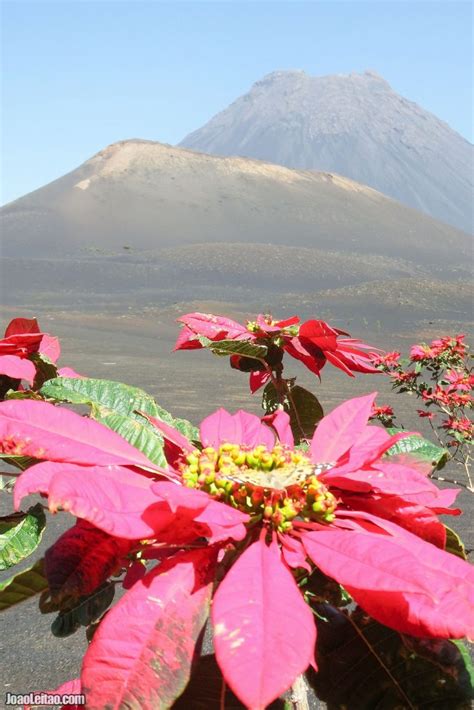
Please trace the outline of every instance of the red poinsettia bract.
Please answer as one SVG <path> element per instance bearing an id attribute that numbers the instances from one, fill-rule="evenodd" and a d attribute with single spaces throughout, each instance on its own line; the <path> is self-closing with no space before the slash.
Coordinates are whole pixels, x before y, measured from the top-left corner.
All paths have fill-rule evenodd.
<path id="1" fill-rule="evenodd" d="M 60 354 L 60 344 L 57 338 L 45 333 L 41 332 L 36 319 L 15 318 L 10 322 L 5 331 L 4 338 L 0 340 L 0 374 L 12 380 L 25 381 L 32 387 L 37 371 L 37 366 L 32 357 L 37 353 L 48 358 L 52 363 L 56 363 Z M 65 367 L 57 371 L 59 375 L 71 377 L 81 377 L 73 369 Z"/>
<path id="2" fill-rule="evenodd" d="M 0 374 L 13 379 L 24 380 L 32 385 L 36 372 L 35 364 L 28 358 L 33 354 L 38 352 L 47 356 L 52 362 L 56 362 L 60 353 L 59 343 L 57 339 L 47 334 L 41 332 L 36 319 L 15 318 L 11 321 L 6 329 L 4 337 L 0 342 Z"/>
<path id="3" fill-rule="evenodd" d="M 249 321 L 245 325 L 221 316 L 199 313 L 189 313 L 177 319 L 183 325 L 174 350 L 203 348 L 200 338 L 204 337 L 213 342 L 225 340 L 235 340 L 248 341 L 267 346 L 266 369 L 263 363 L 236 355 L 231 356 L 231 367 L 251 372 L 249 384 L 253 393 L 270 379 L 270 370 L 280 365 L 284 351 L 303 363 L 309 370 L 318 376 L 325 364 L 329 362 L 350 376 L 354 376 L 353 372 L 368 373 L 379 373 L 372 361 L 378 350 L 348 336 L 344 331 L 332 327 L 324 321 L 312 319 L 301 323 L 297 315 L 284 320 L 276 321 L 269 315 L 258 315 L 255 321 Z"/>
<path id="4" fill-rule="evenodd" d="M 25 495 L 36 491 L 48 496 L 50 510 L 65 509 L 108 536 L 127 541 L 142 560 L 161 559 L 151 571 L 138 573 L 135 566 L 127 583 L 128 591 L 102 621 L 84 657 L 81 683 L 91 709 L 122 706 L 169 707 L 188 682 L 195 644 L 211 610 L 216 657 L 226 682 L 248 708 L 259 710 L 281 695 L 314 660 L 316 632 L 311 609 L 297 583 L 298 571 L 318 569 L 342 585 L 362 608 L 378 621 L 401 632 L 422 637 L 457 638 L 474 635 L 472 612 L 474 576 L 468 563 L 445 551 L 446 532 L 437 515 L 461 512 L 450 508 L 457 490 L 440 490 L 423 474 L 385 454 L 401 435 L 391 436 L 380 427 L 367 425 L 375 397 L 374 393 L 342 404 L 320 422 L 307 452 L 295 449 L 287 415 L 279 411 L 264 424 L 257 416 L 241 411 L 233 415 L 221 409 L 201 422 L 199 448 L 167 424 L 149 417 L 167 440 L 168 469 L 158 469 L 133 447 L 102 425 L 46 403 L 9 401 L 0 405 L 0 438 L 8 445 L 24 447 L 25 453 L 45 460 L 24 471 L 14 488 L 17 509 Z M 108 554 L 123 556 L 127 546 L 117 548 L 104 541 L 100 564 Z"/>

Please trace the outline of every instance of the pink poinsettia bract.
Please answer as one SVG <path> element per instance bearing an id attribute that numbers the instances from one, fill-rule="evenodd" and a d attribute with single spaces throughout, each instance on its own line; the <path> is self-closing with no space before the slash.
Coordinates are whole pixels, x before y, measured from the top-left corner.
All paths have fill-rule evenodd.
<path id="1" fill-rule="evenodd" d="M 201 422 L 199 447 L 161 420 L 146 417 L 164 436 L 169 467 L 158 468 L 115 433 L 92 421 L 42 402 L 7 402 L 0 405 L 0 438 L 11 446 L 23 446 L 24 452 L 43 460 L 20 475 L 15 488 L 16 508 L 29 492 L 47 494 L 50 510 L 67 510 L 80 519 L 81 534 L 70 533 L 70 545 L 77 538 L 85 551 L 83 534 L 93 538 L 101 569 L 112 570 L 114 560 L 128 567 L 127 592 L 103 619 L 84 657 L 81 681 L 90 708 L 137 706 L 144 708 L 168 707 L 188 683 L 195 644 L 210 613 L 216 657 L 225 681 L 241 701 L 252 710 L 262 709 L 283 693 L 314 661 L 316 634 L 313 612 L 297 580 L 317 569 L 343 587 L 362 608 L 376 620 L 403 633 L 424 637 L 457 638 L 474 635 L 472 612 L 474 576 L 468 563 L 445 551 L 446 531 L 437 515 L 460 513 L 450 507 L 458 491 L 438 489 L 424 474 L 386 453 L 402 437 L 368 424 L 376 394 L 345 401 L 320 422 L 308 449 L 295 448 L 287 413 L 278 411 L 264 422 L 251 413 L 219 410 Z M 61 554 L 50 553 L 50 574 L 60 589 Z M 145 561 L 161 561 L 147 572 Z"/>
<path id="2" fill-rule="evenodd" d="M 249 321 L 244 325 L 230 319 L 212 314 L 192 313 L 181 316 L 178 320 L 183 326 L 175 346 L 175 350 L 203 348 L 203 337 L 214 343 L 230 340 L 243 341 L 267 346 L 267 353 L 262 362 L 235 354 L 231 356 L 230 363 L 233 368 L 250 372 L 250 387 L 253 393 L 271 379 L 271 370 L 281 368 L 282 357 L 285 352 L 305 365 L 308 369 L 319 377 L 323 366 L 329 362 L 353 378 L 355 372 L 364 373 L 376 373 L 380 371 L 374 366 L 373 361 L 378 349 L 349 337 L 347 333 L 331 326 L 324 321 L 312 319 L 301 323 L 298 317 L 294 316 L 284 320 L 276 321 L 269 315 L 258 314 L 255 321 Z"/>

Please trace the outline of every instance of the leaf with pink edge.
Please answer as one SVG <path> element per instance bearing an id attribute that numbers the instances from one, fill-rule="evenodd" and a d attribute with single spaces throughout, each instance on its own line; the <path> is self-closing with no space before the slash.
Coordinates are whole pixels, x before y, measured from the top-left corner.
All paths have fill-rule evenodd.
<path id="1" fill-rule="evenodd" d="M 313 659 L 314 646 L 316 634 L 312 613 L 296 584 L 292 575 L 281 559 L 277 543 L 267 546 L 263 540 L 254 543 L 246 549 L 229 571 L 214 596 L 212 611 L 216 657 L 225 679 L 232 690 L 245 705 L 255 710 L 265 707 L 289 688 L 297 676 L 304 672 Z"/>
<path id="2" fill-rule="evenodd" d="M 81 679 L 89 710 L 125 707 L 166 709 L 182 693 L 189 679 L 195 645 L 208 615 L 215 564 L 215 552 L 211 549 L 201 549 L 178 554 L 158 566 L 135 584 L 104 619 L 96 632 L 84 658 Z"/>

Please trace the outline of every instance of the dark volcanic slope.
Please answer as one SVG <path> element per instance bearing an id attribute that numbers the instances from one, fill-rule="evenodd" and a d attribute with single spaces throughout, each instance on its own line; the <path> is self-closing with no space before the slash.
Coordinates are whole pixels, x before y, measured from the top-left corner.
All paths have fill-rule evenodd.
<path id="1" fill-rule="evenodd" d="M 419 263 L 444 265 L 461 261 L 468 254 L 469 240 L 467 235 L 403 206 L 364 186 L 332 174 L 293 170 L 257 161 L 214 157 L 153 142 L 131 140 L 111 145 L 62 178 L 6 206 L 1 210 L 3 250 L 5 256 L 44 257 L 87 254 L 94 250 L 120 249 L 125 245 L 140 250 L 155 250 L 205 242 L 263 244 L 298 246 L 413 260 Z"/>
<path id="2" fill-rule="evenodd" d="M 237 155 L 258 158 L 294 168 L 313 169 L 338 173 L 370 186 L 408 205 L 467 231 L 472 232 L 473 168 L 473 146 L 437 117 L 396 93 L 384 79 L 372 72 L 357 74 L 314 77 L 302 71 L 278 71 L 270 74 L 254 84 L 251 90 L 182 141 L 182 146 L 217 155 Z"/>

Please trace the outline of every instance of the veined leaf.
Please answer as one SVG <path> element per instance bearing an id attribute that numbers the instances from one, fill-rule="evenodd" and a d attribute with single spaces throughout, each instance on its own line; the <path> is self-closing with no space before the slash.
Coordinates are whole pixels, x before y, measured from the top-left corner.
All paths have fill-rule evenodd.
<path id="1" fill-rule="evenodd" d="M 82 626 L 86 626 L 98 620 L 112 602 L 115 594 L 115 582 L 110 582 L 103 585 L 96 591 L 73 602 L 69 608 L 61 611 L 51 625 L 52 634 L 58 637 L 63 638 L 73 634 Z"/>
<path id="2" fill-rule="evenodd" d="M 16 513 L 0 519 L 0 570 L 4 570 L 16 564 L 30 555 L 39 545 L 46 522 L 45 515 L 42 505 L 38 503 L 26 513 Z"/>
<path id="3" fill-rule="evenodd" d="M 285 396 L 283 402 L 284 411 L 288 413 L 290 417 L 290 423 L 295 442 L 298 443 L 313 436 L 317 423 L 322 419 L 324 415 L 322 407 L 316 396 L 304 388 L 297 385 L 293 387 L 290 383 L 290 394 Z M 279 404 L 277 392 L 272 382 L 269 382 L 264 389 L 262 397 L 262 407 L 266 413 L 272 413 L 277 410 Z"/>
<path id="4" fill-rule="evenodd" d="M 401 635 L 373 620 L 359 608 L 349 613 L 340 611 L 328 605 L 316 605 L 318 631 L 317 654 L 318 672 L 309 671 L 307 676 L 318 697 L 334 710 L 345 708 L 375 708 L 385 710 L 402 707 L 412 710 L 424 707 L 434 710 L 458 710 L 470 708 L 472 688 L 470 662 L 457 642 L 441 639 L 422 639 Z"/>
<path id="5" fill-rule="evenodd" d="M 386 452 L 386 456 L 392 456 L 402 454 L 408 454 L 430 463 L 433 469 L 441 469 L 445 465 L 449 452 L 445 449 L 418 435 L 412 435 L 400 440 Z M 403 429 L 393 427 L 387 429 L 389 434 L 394 435 L 403 431 Z"/>
<path id="6" fill-rule="evenodd" d="M 103 424 L 117 433 L 132 445 L 147 456 L 148 459 L 159 466 L 167 466 L 166 460 L 163 450 L 163 438 L 156 429 L 151 428 L 149 424 L 145 418 L 138 419 L 123 415 L 103 407 L 98 407 L 94 406 L 92 412 L 92 417 L 97 421 Z"/>
<path id="7" fill-rule="evenodd" d="M 156 403 L 157 413 L 156 417 L 160 419 L 171 426 L 176 429 L 190 441 L 199 441 L 199 429 L 186 419 L 179 418 L 175 418 L 165 409 Z"/>
<path id="8" fill-rule="evenodd" d="M 61 377 L 47 382 L 41 390 L 42 395 L 62 401 L 79 404 L 87 404 L 91 406 L 91 417 L 101 422 L 121 435 L 137 448 L 148 455 L 146 449 L 153 451 L 155 456 L 159 456 L 158 447 L 159 434 L 151 424 L 137 413 L 141 412 L 159 418 L 174 427 L 190 439 L 198 439 L 198 431 L 191 423 L 184 419 L 176 419 L 166 410 L 155 402 L 153 398 L 141 389 L 113 381 L 88 378 L 67 378 Z M 147 438 L 143 432 L 147 429 L 152 432 L 155 438 Z M 126 422 L 127 418 L 139 424 L 138 428 Z M 137 444 L 143 445 L 145 449 L 140 448 Z M 159 464 L 155 459 L 150 459 Z"/>
<path id="9" fill-rule="evenodd" d="M 44 571 L 44 560 L 39 560 L 35 564 L 12 577 L 0 583 L 0 611 L 3 611 L 44 591 L 48 585 Z"/>
<path id="10" fill-rule="evenodd" d="M 206 347 L 211 350 L 214 354 L 221 356 L 232 355 L 238 355 L 255 359 L 261 359 L 266 356 L 268 349 L 266 345 L 260 345 L 244 340 L 222 340 L 215 342 L 211 341 Z"/>
<path id="11" fill-rule="evenodd" d="M 69 378 L 59 377 L 46 383 L 41 389 L 41 394 L 46 397 L 77 404 L 88 404 L 92 407 L 104 407 L 126 416 L 131 416 L 135 410 L 141 410 L 153 416 L 158 414 L 156 405 L 152 397 L 141 389 L 113 381 L 88 378 Z"/>

